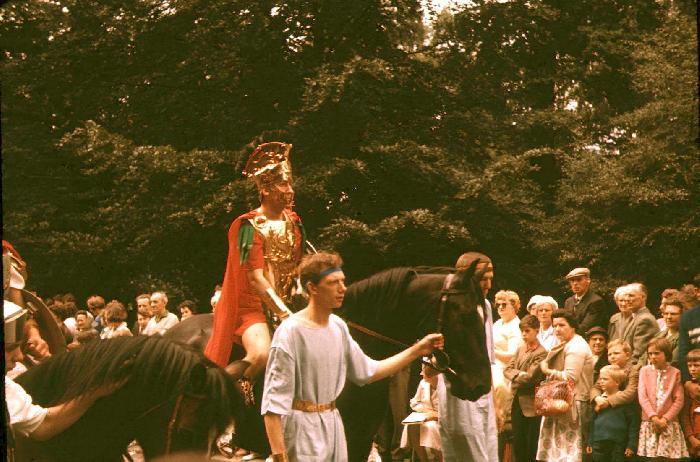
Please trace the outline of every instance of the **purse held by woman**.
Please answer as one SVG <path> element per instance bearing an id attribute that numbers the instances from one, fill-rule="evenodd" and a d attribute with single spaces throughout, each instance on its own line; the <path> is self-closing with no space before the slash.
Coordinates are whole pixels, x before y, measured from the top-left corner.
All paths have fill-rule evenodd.
<path id="1" fill-rule="evenodd" d="M 535 409 L 535 413 L 540 416 L 555 416 L 563 414 L 570 410 L 573 402 L 574 392 L 574 382 L 571 380 L 548 380 L 542 382 L 536 387 L 534 401 Z"/>

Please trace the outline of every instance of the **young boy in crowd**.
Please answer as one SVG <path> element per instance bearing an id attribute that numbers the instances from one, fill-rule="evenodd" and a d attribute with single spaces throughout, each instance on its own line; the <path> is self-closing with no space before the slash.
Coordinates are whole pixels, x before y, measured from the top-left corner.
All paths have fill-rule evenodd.
<path id="1" fill-rule="evenodd" d="M 523 344 L 504 370 L 504 376 L 512 382 L 511 387 L 513 394 L 511 417 L 513 430 L 513 453 L 516 461 L 528 461 L 535 460 L 540 429 L 541 417 L 536 415 L 534 404 L 534 387 L 543 378 L 539 365 L 547 357 L 547 351 L 540 343 L 537 337 L 539 332 L 540 324 L 537 317 L 532 315 L 526 315 L 520 322 L 519 326 L 523 340 Z"/>
<path id="2" fill-rule="evenodd" d="M 691 458 L 700 458 L 700 401 L 693 398 L 687 394 L 681 421 L 687 442 L 688 450 Z M 688 353 L 686 358 L 688 369 L 693 383 L 700 383 L 700 347 L 692 350 Z"/>
<path id="3" fill-rule="evenodd" d="M 592 462 L 622 462 L 626 458 L 632 457 L 637 451 L 638 438 L 640 423 L 640 412 L 635 402 L 619 406 L 606 408 L 596 412 L 592 421 L 586 453 L 591 455 Z M 615 365 L 608 365 L 601 368 L 598 384 L 604 396 L 611 397 L 620 392 L 620 384 L 625 380 L 626 374 L 625 370 Z"/>
<path id="4" fill-rule="evenodd" d="M 640 364 L 633 365 L 631 361 L 632 355 L 632 349 L 630 344 L 619 339 L 616 339 L 609 342 L 607 348 L 608 360 L 611 365 L 615 365 L 624 370 L 626 374 L 624 381 L 620 385 L 620 391 L 613 396 L 603 396 L 603 391 L 599 386 L 597 380 L 591 390 L 591 403 L 597 412 L 610 407 L 615 407 L 631 403 L 637 403 L 638 399 L 638 392 L 639 372 Z"/>

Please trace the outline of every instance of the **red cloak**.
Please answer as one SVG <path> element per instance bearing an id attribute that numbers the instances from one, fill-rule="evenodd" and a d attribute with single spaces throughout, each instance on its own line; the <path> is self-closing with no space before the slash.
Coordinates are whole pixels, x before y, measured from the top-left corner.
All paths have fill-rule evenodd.
<path id="1" fill-rule="evenodd" d="M 220 298 L 216 305 L 214 317 L 212 334 L 204 352 L 207 357 L 221 367 L 228 365 L 234 342 L 241 343 L 235 333 L 239 326 L 240 320 L 240 309 L 253 304 L 262 312 L 262 304 L 259 297 L 251 297 L 251 291 L 248 286 L 247 270 L 263 267 L 262 239 L 259 233 L 255 233 L 253 247 L 246 263 L 241 265 L 238 244 L 238 237 L 241 224 L 261 213 L 255 209 L 236 218 L 229 229 L 228 236 L 229 247 L 227 263 Z M 300 218 L 293 212 L 286 210 L 285 212 L 295 225 L 294 230 L 295 241 L 294 246 L 297 261 L 301 260 L 302 234 L 300 230 Z M 242 307 L 241 301 L 244 297 L 245 301 Z"/>

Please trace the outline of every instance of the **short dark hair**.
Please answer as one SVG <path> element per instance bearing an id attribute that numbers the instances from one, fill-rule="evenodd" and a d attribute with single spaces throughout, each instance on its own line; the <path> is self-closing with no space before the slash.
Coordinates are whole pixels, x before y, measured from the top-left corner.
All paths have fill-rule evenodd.
<path id="1" fill-rule="evenodd" d="M 305 290 L 308 283 L 311 282 L 315 284 L 319 282 L 320 275 L 324 271 L 331 268 L 340 268 L 343 263 L 342 259 L 337 253 L 320 252 L 319 253 L 308 255 L 303 258 L 299 266 L 299 273 L 302 286 Z"/>
<path id="2" fill-rule="evenodd" d="M 89 317 L 90 316 L 88 312 L 85 310 L 78 310 L 75 314 L 76 319 L 78 317 L 76 316 L 83 315 L 87 317 Z"/>
<path id="3" fill-rule="evenodd" d="M 524 316 L 522 320 L 520 321 L 519 326 L 521 330 L 526 328 L 539 329 L 540 327 L 540 323 L 537 317 L 533 315 L 529 314 L 525 316 Z"/>
<path id="4" fill-rule="evenodd" d="M 569 326 L 575 329 L 578 328 L 578 322 L 576 319 L 575 315 L 572 310 L 566 309 L 556 309 L 552 314 L 552 321 L 556 318 L 563 318 L 568 322 Z"/>
<path id="5" fill-rule="evenodd" d="M 100 339 L 97 331 L 93 329 L 89 330 L 76 332 L 75 339 L 78 343 L 82 345 Z"/>
<path id="6" fill-rule="evenodd" d="M 89 309 L 101 309 L 105 308 L 105 302 L 104 298 L 98 295 L 92 295 L 87 299 L 86 304 Z"/>
<path id="7" fill-rule="evenodd" d="M 693 348 L 695 349 L 690 350 L 687 355 L 686 357 L 686 361 L 687 363 L 694 362 L 700 362 L 700 348 Z"/>
<path id="8" fill-rule="evenodd" d="M 182 302 L 177 306 L 178 311 L 185 307 L 190 309 L 190 310 L 193 314 L 197 314 L 198 312 L 195 302 L 191 300 L 186 300 Z"/>
<path id="9" fill-rule="evenodd" d="M 647 351 L 651 346 L 655 346 L 657 349 L 663 353 L 667 362 L 670 362 L 672 359 L 672 348 L 670 343 L 664 338 L 660 338 L 652 338 L 649 342 L 647 346 Z"/>
<path id="10" fill-rule="evenodd" d="M 113 300 L 107 304 L 104 311 L 103 316 L 106 321 L 111 323 L 124 322 L 127 318 L 127 313 L 125 308 L 123 304 L 117 300 Z"/>

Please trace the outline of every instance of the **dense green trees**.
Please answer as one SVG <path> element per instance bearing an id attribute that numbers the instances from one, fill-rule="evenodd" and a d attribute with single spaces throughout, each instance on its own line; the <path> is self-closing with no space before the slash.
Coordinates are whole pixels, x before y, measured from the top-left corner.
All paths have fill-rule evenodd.
<path id="1" fill-rule="evenodd" d="M 499 285 L 525 294 L 560 291 L 562 274 L 572 266 L 589 265 L 604 287 L 639 278 L 656 290 L 681 283 L 698 270 L 697 44 L 693 1 L 618 0 L 471 2 L 454 13 L 441 12 L 432 25 L 423 25 L 421 3 L 415 0 L 236 2 L 190 0 L 106 2 L 10 2 L 0 7 L 0 34 L 4 44 L 2 116 L 3 132 L 3 213 L 5 234 L 29 260 L 35 287 L 46 293 L 70 291 L 124 298 L 163 284 L 177 295 L 205 299 L 223 274 L 228 223 L 256 202 L 254 187 L 239 174 L 255 143 L 277 139 L 292 142 L 298 209 L 314 242 L 322 248 L 333 248 L 346 255 L 348 272 L 353 279 L 389 266 L 416 264 L 450 265 L 464 248 L 481 248 L 494 257 Z"/>

